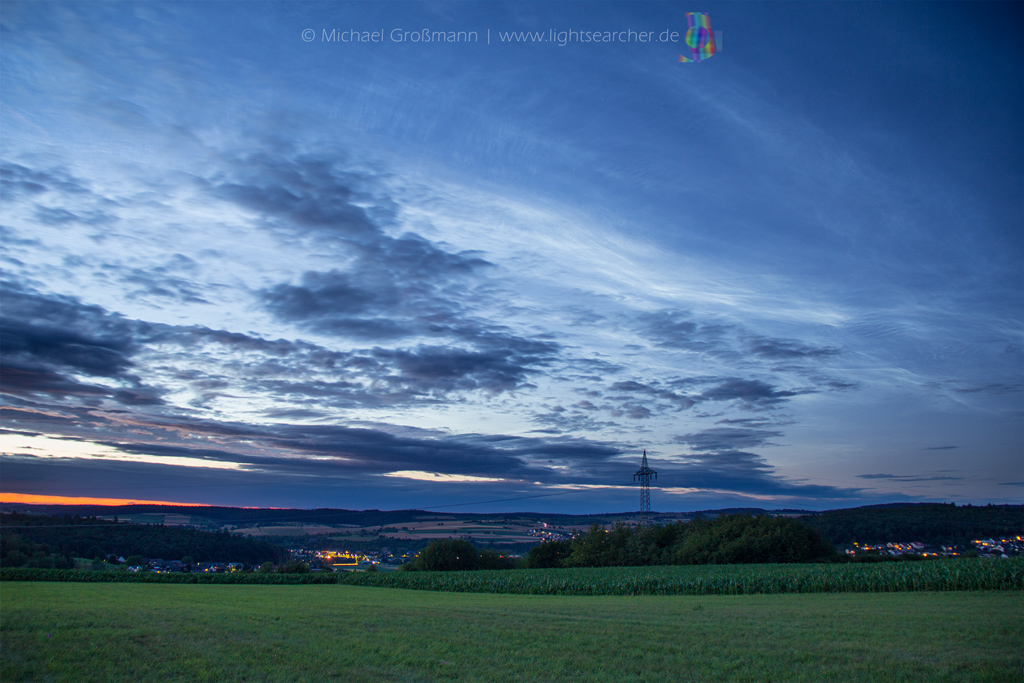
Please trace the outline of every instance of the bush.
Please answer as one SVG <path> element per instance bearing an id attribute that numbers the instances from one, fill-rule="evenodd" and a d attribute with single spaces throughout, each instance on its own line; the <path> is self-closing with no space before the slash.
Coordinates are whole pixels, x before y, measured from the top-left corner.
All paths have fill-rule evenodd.
<path id="1" fill-rule="evenodd" d="M 479 552 L 479 568 L 492 570 L 509 569 L 514 568 L 515 564 L 513 560 L 507 557 L 502 556 L 493 550 L 486 549 Z"/>
<path id="2" fill-rule="evenodd" d="M 442 539 L 430 542 L 424 549 L 419 552 L 413 560 L 402 566 L 408 571 L 437 571 L 474 570 L 480 568 L 480 557 L 476 548 L 468 541 L 461 539 Z"/>
<path id="3" fill-rule="evenodd" d="M 291 560 L 277 569 L 277 573 L 286 574 L 307 574 L 311 572 L 309 565 L 297 560 Z"/>
<path id="4" fill-rule="evenodd" d="M 505 557 L 490 549 L 479 551 L 471 542 L 461 539 L 442 539 L 431 542 L 410 561 L 400 567 L 399 571 L 451 571 L 488 569 L 492 570 L 513 569 L 516 565 L 512 558 Z"/>
<path id="5" fill-rule="evenodd" d="M 2 566 L 7 567 L 20 567 L 26 565 L 30 558 L 20 550 L 15 549 L 8 552 L 2 559 Z"/>
<path id="6" fill-rule="evenodd" d="M 545 541 L 531 549 L 526 559 L 526 567 L 539 569 L 544 568 L 553 568 L 562 567 L 564 562 L 572 552 L 572 541 Z"/>

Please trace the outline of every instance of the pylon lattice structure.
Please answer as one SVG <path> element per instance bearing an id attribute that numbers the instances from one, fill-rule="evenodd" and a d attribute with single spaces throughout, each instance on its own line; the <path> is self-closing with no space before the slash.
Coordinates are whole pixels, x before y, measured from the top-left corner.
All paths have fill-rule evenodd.
<path id="1" fill-rule="evenodd" d="M 639 480 L 641 487 L 641 505 L 640 509 L 641 519 L 641 525 L 648 526 L 652 524 L 651 514 L 650 493 L 650 481 L 651 477 L 657 480 L 657 472 L 652 469 L 648 466 L 646 455 L 646 451 L 644 449 L 641 468 L 633 475 L 634 482 Z"/>

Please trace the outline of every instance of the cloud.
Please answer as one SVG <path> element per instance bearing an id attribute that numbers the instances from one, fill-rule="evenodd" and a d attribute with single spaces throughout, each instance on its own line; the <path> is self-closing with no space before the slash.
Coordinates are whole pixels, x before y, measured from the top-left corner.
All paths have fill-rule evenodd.
<path id="1" fill-rule="evenodd" d="M 636 316 L 641 334 L 656 346 L 667 349 L 691 352 L 710 357 L 733 360 L 806 361 L 817 361 L 838 355 L 842 352 L 836 347 L 817 346 L 791 339 L 782 339 L 756 334 L 742 325 L 715 319 L 699 320 L 690 312 L 675 310 L 663 310 Z"/>
<path id="2" fill-rule="evenodd" d="M 736 356 L 729 339 L 735 326 L 717 322 L 698 322 L 687 312 L 665 310 L 653 313 L 642 314 L 638 316 L 643 335 L 656 345 L 664 348 L 687 351 L 715 356 Z"/>
<path id="3" fill-rule="evenodd" d="M 33 238 L 26 238 L 20 237 L 18 233 L 12 227 L 5 225 L 0 225 L 0 243 L 9 248 L 13 246 L 38 248 L 42 247 L 42 243 L 39 239 Z"/>
<path id="4" fill-rule="evenodd" d="M 679 394 L 675 392 L 652 385 L 629 380 L 615 383 L 610 386 L 611 391 L 638 393 L 645 394 L 655 398 L 664 400 L 674 404 L 677 409 L 685 409 L 694 406 L 698 401 L 692 397 Z"/>
<path id="5" fill-rule="evenodd" d="M 525 386 L 528 375 L 538 372 L 538 368 L 551 360 L 554 345 L 543 345 L 527 351 L 518 351 L 514 342 L 503 347 L 481 351 L 444 347 L 420 347 L 414 350 L 396 350 L 374 349 L 372 355 L 398 370 L 397 376 L 384 377 L 384 381 L 418 391 L 433 393 L 440 392 L 482 390 L 493 393 L 513 390 Z"/>
<path id="6" fill-rule="evenodd" d="M 651 417 L 651 411 L 647 407 L 637 404 L 631 404 L 624 406 L 623 413 L 627 418 L 634 419 L 645 419 Z"/>
<path id="7" fill-rule="evenodd" d="M 768 464 L 762 456 L 753 453 L 737 450 L 711 450 L 683 457 L 683 463 L 672 468 L 673 485 L 663 481 L 662 486 L 676 485 L 680 487 L 732 492 L 747 495 L 774 497 L 816 499 L 846 499 L 858 496 L 860 489 L 835 487 L 791 482 L 776 475 L 772 466 Z"/>
<path id="8" fill-rule="evenodd" d="M 463 307 L 472 299 L 454 296 L 447 289 L 487 263 L 478 258 L 444 253 L 417 237 L 406 236 L 396 241 L 381 235 L 375 249 L 369 256 L 361 247 L 347 271 L 306 271 L 298 284 L 282 283 L 258 291 L 258 299 L 268 311 L 280 319 L 326 335 L 368 340 L 389 340 L 417 335 L 470 337 L 478 334 L 483 324 L 467 317 Z M 400 256 L 388 252 L 408 250 L 402 243 L 419 245 L 415 249 L 438 252 L 436 259 L 426 254 L 421 262 L 409 264 L 403 271 Z M 472 283 L 466 283 L 462 295 L 472 296 Z"/>
<path id="9" fill-rule="evenodd" d="M 352 284 L 358 278 L 334 270 L 329 272 L 307 272 L 302 275 L 302 286 L 279 284 L 267 290 L 263 296 L 266 307 L 282 318 L 292 320 L 314 319 L 319 321 L 325 318 L 363 313 L 372 306 L 394 308 L 398 298 L 396 291 L 372 291 L 366 287 Z"/>
<path id="10" fill-rule="evenodd" d="M 302 287 L 308 290 L 311 298 L 301 303 L 314 304 L 306 313 L 333 311 L 336 305 L 346 308 L 356 300 L 368 297 L 382 307 L 394 309 L 402 300 L 420 295 L 429 297 L 436 294 L 435 287 L 456 275 L 471 275 L 491 265 L 474 252 L 450 252 L 410 231 L 394 236 L 398 224 L 396 203 L 382 188 L 375 173 L 353 170 L 343 154 L 319 155 L 300 154 L 288 149 L 275 154 L 263 153 L 228 159 L 224 174 L 202 182 L 209 194 L 260 214 L 261 225 L 289 237 L 312 238 L 349 263 L 344 271 L 304 274 Z M 363 310 L 357 300 L 353 310 Z"/>
<path id="11" fill-rule="evenodd" d="M 754 355 L 773 360 L 790 360 L 794 359 L 823 358 L 838 355 L 840 350 L 830 347 L 813 347 L 793 341 L 775 339 L 764 337 L 759 337 L 748 340 L 746 350 Z"/>
<path id="12" fill-rule="evenodd" d="M 26 196 L 33 197 L 52 191 L 64 194 L 79 195 L 91 193 L 84 182 L 74 177 L 64 169 L 57 168 L 46 171 L 35 170 L 15 163 L 5 162 L 0 165 L 0 184 L 3 188 L 5 197 L 18 196 Z"/>
<path id="13" fill-rule="evenodd" d="M 695 452 L 689 455 L 671 457 L 671 467 L 661 469 L 672 478 L 673 483 L 663 482 L 666 486 L 722 492 L 732 492 L 743 496 L 832 500 L 849 499 L 859 495 L 860 489 L 807 484 L 788 480 L 777 475 L 774 467 L 762 456 L 747 450 L 777 445 L 773 440 L 784 435 L 780 430 L 770 428 L 770 422 L 754 419 L 725 419 L 718 424 L 742 425 L 715 427 L 674 437 L 675 442 L 689 446 Z"/>
<path id="14" fill-rule="evenodd" d="M 19 213 L 31 225 L 44 225 L 68 231 L 74 224 L 86 226 L 108 225 L 117 222 L 120 218 L 110 210 L 119 206 L 117 201 L 92 191 L 86 181 L 73 175 L 65 169 L 58 167 L 45 170 L 34 169 L 15 163 L 5 162 L 0 164 L 0 197 L 10 208 L 10 214 L 15 221 Z M 25 246 L 32 243 L 25 240 L 17 240 L 14 244 Z M 16 210 L 23 207 L 23 211 Z"/>
<path id="15" fill-rule="evenodd" d="M 118 277 L 118 281 L 131 288 L 130 292 L 125 295 L 129 298 L 146 297 L 156 297 L 185 303 L 210 305 L 210 302 L 201 293 L 201 285 L 188 278 L 172 273 L 173 268 L 194 266 L 188 258 L 179 254 L 168 265 L 145 268 L 124 267 L 109 265 L 104 266 L 105 270 L 113 271 Z"/>
<path id="16" fill-rule="evenodd" d="M 4 322 L 0 331 L 3 335 L 4 356 L 71 368 L 86 375 L 112 377 L 122 376 L 132 364 L 130 358 L 134 349 L 132 326 L 119 316 L 109 314 L 100 307 L 84 305 L 72 297 L 38 295 L 13 282 L 1 283 L 4 291 Z"/>
<path id="17" fill-rule="evenodd" d="M 695 451 L 728 451 L 753 448 L 773 445 L 771 439 L 782 436 L 782 432 L 773 430 L 749 428 L 716 427 L 689 434 L 679 435 L 673 439 L 677 443 L 688 445 Z"/>
<path id="18" fill-rule="evenodd" d="M 238 392 L 254 397 L 284 397 L 296 408 L 372 408 L 438 401 L 455 392 L 503 393 L 531 386 L 530 379 L 557 359 L 561 348 L 554 342 L 519 337 L 494 328 L 464 326 L 455 342 L 447 345 L 421 344 L 407 348 L 374 347 L 338 352 L 305 341 L 267 340 L 256 336 L 197 326 L 179 326 L 131 320 L 71 297 L 39 294 L 17 283 L 6 282 L 4 317 L 0 330 L 3 353 L 2 389 L 7 394 L 26 396 L 45 394 L 62 400 L 74 397 L 94 402 L 109 398 L 124 405 L 161 405 L 163 393 L 188 387 L 195 393 L 192 407 L 210 407 L 211 402 Z"/>
<path id="19" fill-rule="evenodd" d="M 618 449 L 580 439 L 545 439 L 478 434 L 450 435 L 422 430 L 417 435 L 404 435 L 378 429 L 316 425 L 277 424 L 256 428 L 246 425 L 227 425 L 190 420 L 189 427 L 217 442 L 228 444 L 242 436 L 255 445 L 248 448 L 211 448 L 137 442 L 126 444 L 110 441 L 100 443 L 129 453 L 184 458 L 201 458 L 242 464 L 252 469 L 289 476 L 311 474 L 347 477 L 403 471 L 426 471 L 449 475 L 513 479 L 555 481 L 565 481 L 562 467 L 600 469 L 621 453 Z"/>
<path id="20" fill-rule="evenodd" d="M 856 475 L 858 478 L 871 480 L 876 479 L 904 482 L 939 481 L 963 481 L 965 477 L 943 476 L 911 476 L 887 474 L 872 474 Z"/>
<path id="21" fill-rule="evenodd" d="M 737 401 L 747 407 L 768 407 L 782 402 L 792 397 L 811 392 L 811 390 L 794 391 L 790 390 L 777 390 L 772 385 L 760 380 L 754 380 L 731 377 L 718 380 L 715 384 L 698 395 L 699 399 L 709 401 Z"/>
<path id="22" fill-rule="evenodd" d="M 80 480 L 103 484 L 115 467 L 157 476 L 160 459 L 187 458 L 232 464 L 239 470 L 215 475 L 226 486 L 239 486 L 308 480 L 350 486 L 360 477 L 407 471 L 437 473 L 452 486 L 460 478 L 504 480 L 510 486 L 619 485 L 633 464 L 622 462 L 623 449 L 615 444 L 556 435 L 452 434 L 389 427 L 381 429 L 334 425 L 273 423 L 264 425 L 218 422 L 168 413 L 157 416 L 67 406 L 59 408 L 28 402 L 8 410 L 17 429 L 59 432 L 153 459 L 134 463 L 75 465 Z M 396 405 L 403 401 L 435 400 L 455 391 L 505 391 L 527 385 L 531 371 L 556 359 L 560 347 L 550 342 L 482 331 L 475 333 L 476 349 L 423 345 L 409 349 L 374 348 L 343 352 L 300 341 L 272 340 L 198 326 L 182 327 L 132 322 L 59 296 L 54 300 L 83 315 L 93 329 L 110 325 L 122 332 L 124 362 L 103 365 L 123 374 L 132 370 L 132 359 L 153 343 L 169 348 L 179 346 L 192 358 L 211 345 L 232 349 L 231 364 L 247 357 L 247 391 L 284 396 L 289 401 L 274 409 L 272 419 L 317 418 L 324 405 Z M 666 484 L 751 495 L 838 499 L 849 495 L 847 490 L 791 483 L 777 477 L 764 459 L 743 449 L 770 444 L 780 432 L 758 427 L 762 422 L 749 418 L 733 421 L 744 426 L 719 427 L 677 437 L 699 453 L 676 457 L 658 468 Z M 537 420 L 565 430 L 616 427 L 594 419 L 601 412 L 631 419 L 650 417 L 650 407 L 633 401 L 614 405 L 588 398 L 566 406 L 556 405 Z M 707 400 L 780 400 L 784 393 L 765 383 L 711 377 L 688 382 Z M 630 380 L 611 385 L 616 391 L 665 401 L 680 395 L 657 385 Z M 187 379 L 216 389 L 219 381 L 214 372 L 204 372 Z M 130 425 L 132 440 L 96 439 L 99 434 L 122 434 L 124 425 Z M 182 474 L 175 481 L 200 483 Z M 201 447 L 185 442 L 199 439 Z"/>
<path id="23" fill-rule="evenodd" d="M 83 443 L 95 443 L 133 455 L 153 457 L 145 462 L 150 469 L 162 461 L 171 464 L 174 458 L 213 461 L 231 464 L 254 476 L 308 477 L 352 483 L 354 477 L 400 471 L 424 471 L 450 475 L 530 482 L 563 483 L 581 480 L 599 482 L 617 467 L 611 463 L 622 453 L 616 446 L 579 438 L 520 436 L 497 434 L 459 434 L 397 427 L 369 428 L 342 425 L 270 423 L 260 425 L 204 419 L 186 412 L 166 409 L 151 414 L 96 406 L 39 402 L 8 394 L 3 416 L 12 431 L 56 436 Z M 369 401 L 357 386 L 320 386 L 287 387 L 315 399 L 318 392 L 337 399 L 348 394 Z M 110 476 L 109 463 L 95 462 L 93 484 Z M 277 409 L 277 419 L 306 418 L 282 407 Z M 462 377 L 488 377 L 479 368 L 461 372 Z M 437 369 L 413 371 L 424 375 L 427 382 L 434 382 Z M 326 404 L 319 398 L 310 404 L 315 408 Z M 293 349 L 301 357 L 309 349 Z M 227 339 L 240 342 L 236 334 Z"/>
<path id="24" fill-rule="evenodd" d="M 306 270 L 296 282 L 281 282 L 255 292 L 259 305 L 280 320 L 322 335 L 376 344 L 371 348 L 337 359 L 344 367 L 394 398 L 436 396 L 455 391 L 501 392 L 529 386 L 528 377 L 551 364 L 562 348 L 555 342 L 518 336 L 505 326 L 474 316 L 472 311 L 482 300 L 476 288 L 487 284 L 480 276 L 492 265 L 474 252 L 452 252 L 411 232 L 391 236 L 398 222 L 394 202 L 381 190 L 373 174 L 346 169 L 345 158 L 284 153 L 251 155 L 230 165 L 225 177 L 204 181 L 208 193 L 260 214 L 261 223 L 282 234 L 313 239 L 344 265 L 326 271 Z M 437 341 L 395 348 L 394 343 L 426 338 Z M 291 383 L 292 391 L 310 383 Z M 352 385 L 334 385 L 336 389 L 352 390 Z M 278 382 L 273 390 L 281 391 L 285 384 Z"/>
<path id="25" fill-rule="evenodd" d="M 373 407 L 442 398 L 450 393 L 480 391 L 492 394 L 530 387 L 529 378 L 555 359 L 558 346 L 542 342 L 531 343 L 511 337 L 502 344 L 496 338 L 482 348 L 470 349 L 453 346 L 418 346 L 401 350 L 377 347 L 346 352 L 335 352 L 310 344 L 294 345 L 282 360 L 250 365 L 245 382 L 250 391 L 322 399 L 337 405 Z"/>
<path id="26" fill-rule="evenodd" d="M 103 211 L 93 210 L 74 212 L 64 208 L 58 208 L 43 206 L 36 206 L 34 213 L 35 220 L 54 227 L 60 227 L 70 223 L 80 223 L 86 225 L 104 225 L 118 221 L 117 216 Z"/>
<path id="27" fill-rule="evenodd" d="M 393 220 L 393 208 L 374 199 L 372 191 L 374 183 L 371 175 L 341 168 L 340 154 L 333 157 L 292 154 L 283 151 L 276 154 L 261 152 L 226 159 L 230 172 L 228 177 L 221 176 L 202 182 L 210 194 L 260 214 L 274 222 L 275 227 L 293 233 L 318 232 L 327 237 L 341 238 L 355 241 L 370 240 L 380 235 L 379 222 Z"/>
<path id="28" fill-rule="evenodd" d="M 740 408 L 756 410 L 774 407 L 795 396 L 814 391 L 813 389 L 781 390 L 761 380 L 730 377 L 688 377 L 669 381 L 668 385 L 691 390 L 687 393 L 671 390 L 654 381 L 645 383 L 634 380 L 626 380 L 613 383 L 599 405 L 589 401 L 577 407 L 588 410 L 602 410 L 614 418 L 646 419 L 670 411 L 679 412 L 707 402 L 733 402 Z M 545 416 L 540 421 L 567 424 L 563 416 Z M 637 394 L 643 399 L 637 401 Z"/>
<path id="29" fill-rule="evenodd" d="M 97 306 L 84 305 L 73 297 L 40 295 L 14 282 L 7 281 L 0 284 L 3 291 L 4 315 L 0 325 L 0 385 L 5 393 L 20 395 L 48 394 L 55 397 L 75 396 L 92 399 L 105 396 L 125 405 L 158 404 L 162 402 L 155 390 L 145 386 L 135 373 L 133 358 L 139 349 L 135 341 L 136 325 Z M 95 379 L 92 383 L 82 381 L 75 376 Z M 95 380 L 114 380 L 115 386 Z"/>
<path id="30" fill-rule="evenodd" d="M 977 393 L 1005 394 L 1021 392 L 1024 387 L 1024 383 L 990 382 L 992 383 L 980 384 L 974 386 L 959 388 L 953 388 L 953 392 L 966 394 Z"/>

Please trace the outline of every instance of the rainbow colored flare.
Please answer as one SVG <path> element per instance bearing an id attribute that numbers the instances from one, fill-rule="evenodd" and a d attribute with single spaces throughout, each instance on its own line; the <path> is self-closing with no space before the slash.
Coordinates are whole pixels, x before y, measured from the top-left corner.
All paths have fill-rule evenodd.
<path id="1" fill-rule="evenodd" d="M 688 57 L 681 54 L 678 62 L 699 62 L 709 58 L 715 54 L 716 48 L 714 34 L 711 28 L 710 18 L 706 12 L 687 12 L 686 16 L 688 27 L 685 36 L 685 42 L 691 49 L 692 56 Z"/>

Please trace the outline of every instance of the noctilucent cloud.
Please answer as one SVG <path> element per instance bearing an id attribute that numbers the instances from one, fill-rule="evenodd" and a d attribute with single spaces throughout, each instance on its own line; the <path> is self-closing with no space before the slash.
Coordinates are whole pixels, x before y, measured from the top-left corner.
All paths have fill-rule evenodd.
<path id="1" fill-rule="evenodd" d="M 251 506 L 570 512 L 636 511 L 640 492 L 632 480 L 643 448 L 658 475 L 652 509 L 675 512 L 727 506 L 822 509 L 886 502 L 1020 503 L 1024 493 L 1024 232 L 1024 14 L 1017 3 L 683 3 L 679 2 L 79 3 L 5 1 L 2 10 L 2 413 L 0 488 L 6 494 Z M 707 12 L 716 50 L 687 44 L 688 12 Z"/>

